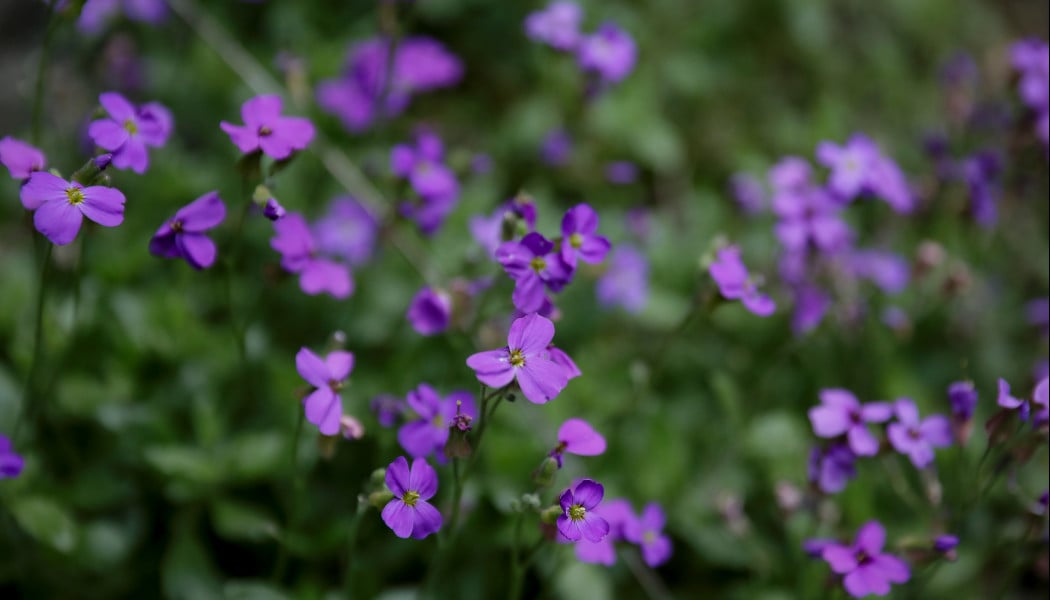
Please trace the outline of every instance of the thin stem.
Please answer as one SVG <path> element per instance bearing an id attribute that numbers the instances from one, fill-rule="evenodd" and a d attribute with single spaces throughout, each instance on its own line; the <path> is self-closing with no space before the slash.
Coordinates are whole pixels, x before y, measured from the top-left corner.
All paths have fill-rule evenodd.
<path id="1" fill-rule="evenodd" d="M 511 550 L 511 562 L 510 566 L 511 574 L 511 583 L 509 591 L 509 596 L 510 600 L 520 600 L 523 590 L 525 569 L 520 561 L 520 551 L 521 535 L 524 513 L 519 512 L 515 520 L 513 540 Z"/>
<path id="2" fill-rule="evenodd" d="M 36 404 L 31 404 L 35 388 L 35 380 L 43 352 L 42 344 L 43 317 L 48 287 L 47 283 L 50 272 L 51 258 L 54 245 L 49 243 L 46 248 L 37 289 L 37 299 L 35 311 L 35 319 L 32 358 L 24 386 L 22 403 L 11 436 L 12 441 L 16 440 L 22 421 L 22 416 L 28 412 Z M 43 405 L 34 410 L 43 411 Z M 41 398 L 36 399 L 41 403 L 45 400 Z"/>
<path id="3" fill-rule="evenodd" d="M 31 121 L 31 145 L 39 146 L 42 126 L 43 102 L 48 62 L 53 34 L 58 22 L 53 19 L 55 0 L 47 1 L 47 8 L 45 30 L 35 81 Z"/>
<path id="4" fill-rule="evenodd" d="M 292 495 L 282 541 L 272 577 L 273 582 L 279 582 L 283 577 L 287 567 L 288 557 L 288 539 L 296 522 L 298 501 L 304 483 L 303 474 L 298 466 L 300 440 L 303 428 L 304 412 L 300 407 L 297 411 L 296 424 L 291 452 L 291 467 L 293 474 L 293 486 Z"/>
<path id="5" fill-rule="evenodd" d="M 451 511 L 447 529 L 450 533 L 450 537 L 454 536 L 461 512 L 462 496 L 463 490 L 462 471 L 459 458 L 452 458 L 453 482 L 453 494 Z"/>

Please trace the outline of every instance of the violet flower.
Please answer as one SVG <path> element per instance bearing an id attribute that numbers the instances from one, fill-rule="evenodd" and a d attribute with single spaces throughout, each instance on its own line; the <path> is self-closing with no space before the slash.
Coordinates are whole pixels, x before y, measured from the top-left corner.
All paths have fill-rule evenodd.
<path id="1" fill-rule="evenodd" d="M 0 161 L 9 171 L 12 178 L 18 180 L 27 180 L 33 172 L 45 170 L 46 158 L 41 150 L 21 140 L 6 136 L 0 139 Z"/>
<path id="2" fill-rule="evenodd" d="M 817 146 L 816 155 L 818 162 L 829 168 L 828 187 L 842 202 L 849 202 L 859 195 L 868 184 L 871 172 L 879 156 L 878 147 L 868 138 L 862 134 L 854 134 L 845 145 L 841 146 L 829 141 L 822 142 Z"/>
<path id="3" fill-rule="evenodd" d="M 554 325 L 549 319 L 534 313 L 515 320 L 510 327 L 507 346 L 500 349 L 481 352 L 471 355 L 465 363 L 474 370 L 479 381 L 492 388 L 501 388 L 516 380 L 526 398 L 533 403 L 542 404 L 556 397 L 567 384 L 568 378 L 564 368 L 553 362 L 547 349 L 555 332 Z"/>
<path id="4" fill-rule="evenodd" d="M 336 435 L 340 430 L 343 412 L 340 392 L 353 369 L 354 357 L 352 353 L 345 351 L 334 351 L 322 359 L 304 346 L 296 355 L 296 365 L 298 374 L 315 388 L 303 401 L 307 421 L 317 426 L 320 432 L 325 435 Z"/>
<path id="5" fill-rule="evenodd" d="M 585 262 L 594 264 L 602 262 L 611 246 L 607 238 L 597 234 L 599 218 L 596 212 L 587 204 L 579 204 L 568 210 L 563 217 L 561 228 L 563 238 L 560 245 L 560 254 L 566 265 L 574 269 L 576 265 L 577 257 Z"/>
<path id="6" fill-rule="evenodd" d="M 783 246 L 790 251 L 798 251 L 814 248 L 823 252 L 835 252 L 851 244 L 852 233 L 849 227 L 840 216 L 841 206 L 824 190 L 817 188 L 810 188 L 797 192 L 779 192 L 775 194 L 772 203 L 773 212 L 780 218 L 774 231 Z"/>
<path id="7" fill-rule="evenodd" d="M 1011 393 L 1011 386 L 1001 377 L 998 381 L 998 389 L 997 404 L 1001 407 L 1011 410 L 1017 410 L 1020 421 L 1027 421 L 1029 416 L 1030 410 L 1029 404 L 1025 400 L 1014 397 Z"/>
<path id="8" fill-rule="evenodd" d="M 775 310 L 775 303 L 769 296 L 759 293 L 740 257 L 740 249 L 736 246 L 729 246 L 719 250 L 717 254 L 717 260 L 709 266 L 709 270 L 712 277 L 718 285 L 721 295 L 726 299 L 735 300 L 739 299 L 746 308 L 755 315 L 765 317 L 771 315 Z"/>
<path id="9" fill-rule="evenodd" d="M 379 230 L 379 221 L 365 205 L 350 196 L 341 196 L 332 200 L 326 214 L 312 225 L 318 249 L 325 254 L 342 258 L 350 265 L 360 265 L 370 260 L 375 248 Z"/>
<path id="10" fill-rule="evenodd" d="M 590 479 L 583 479 L 573 488 L 565 490 L 559 499 L 559 503 L 563 513 L 557 517 L 557 527 L 560 534 L 570 541 L 576 541 L 582 538 L 592 542 L 598 542 L 609 533 L 610 527 L 607 521 L 593 511 L 599 506 L 604 494 L 604 486 Z"/>
<path id="11" fill-rule="evenodd" d="M 411 457 L 426 457 L 435 452 L 440 462 L 444 459 L 443 449 L 449 437 L 449 430 L 457 414 L 467 415 L 472 420 L 478 417 L 472 393 L 464 391 L 456 391 L 443 398 L 429 384 L 423 383 L 408 393 L 406 399 L 407 404 L 416 414 L 418 418 L 402 425 L 397 434 L 398 442 Z"/>
<path id="12" fill-rule="evenodd" d="M 446 217 L 455 206 L 460 191 L 459 184 L 452 170 L 443 163 L 444 149 L 441 139 L 432 133 L 424 131 L 417 134 L 415 145 L 399 144 L 392 149 L 390 162 L 392 171 L 395 176 L 408 180 L 413 189 L 422 201 L 422 207 L 408 209 L 408 216 L 414 219 L 424 233 L 433 233 L 442 225 Z"/>
<path id="13" fill-rule="evenodd" d="M 282 100 L 279 95 L 261 95 L 250 99 L 242 105 L 241 114 L 245 125 L 236 125 L 222 120 L 220 126 L 242 153 L 249 154 L 260 150 L 275 160 L 283 160 L 288 158 L 296 151 L 304 150 L 314 138 L 315 129 L 310 120 L 302 117 L 281 116 Z"/>
<path id="14" fill-rule="evenodd" d="M 886 402 L 873 402 L 862 405 L 850 391 L 843 389 L 825 389 L 820 392 L 821 404 L 810 409 L 808 414 L 815 433 L 818 437 L 831 438 L 846 435 L 851 450 L 858 456 L 872 456 L 878 453 L 879 442 L 868 430 L 867 423 L 877 423 L 886 421 L 892 416 L 893 408 Z"/>
<path id="15" fill-rule="evenodd" d="M 585 71 L 596 73 L 604 82 L 613 83 L 621 81 L 633 70 L 637 57 L 637 48 L 631 35 L 614 23 L 608 22 L 601 25 L 596 32 L 581 39 L 576 49 L 579 66 Z"/>
<path id="16" fill-rule="evenodd" d="M 1050 378 L 1044 376 L 1036 385 L 1032 397 L 1032 403 L 1035 409 L 1033 421 L 1033 425 L 1037 427 L 1046 424 L 1050 419 Z"/>
<path id="17" fill-rule="evenodd" d="M 204 232 L 219 225 L 225 219 L 226 207 L 215 190 L 204 195 L 178 210 L 173 218 L 163 224 L 156 232 L 150 242 L 149 249 L 153 255 L 168 258 L 182 258 L 193 268 L 199 270 L 212 266 L 216 257 L 216 245 Z"/>
<path id="18" fill-rule="evenodd" d="M 271 247 L 282 254 L 281 265 L 286 271 L 299 274 L 300 287 L 306 294 L 315 295 L 326 292 L 336 298 L 342 299 L 351 296 L 354 287 L 349 268 L 345 265 L 319 256 L 314 238 L 304 218 L 297 213 L 290 213 L 274 223 L 275 236 L 270 241 Z"/>
<path id="19" fill-rule="evenodd" d="M 624 536 L 627 540 L 640 546 L 642 558 L 649 567 L 656 567 L 667 561 L 672 553 L 672 546 L 670 538 L 663 531 L 666 520 L 664 512 L 658 503 L 650 502 L 643 510 L 639 518 L 628 521 L 624 528 Z"/>
<path id="20" fill-rule="evenodd" d="M 573 2 L 560 0 L 551 3 L 543 10 L 530 13 L 525 19 L 525 31 L 528 37 L 534 41 L 546 44 L 557 50 L 570 51 L 575 48 L 581 36 L 579 28 L 582 17 L 582 12 L 579 6 Z"/>
<path id="21" fill-rule="evenodd" d="M 563 350 L 551 344 L 547 349 L 549 353 L 550 360 L 564 369 L 568 380 L 571 380 L 582 375 L 582 373 L 572 358 Z"/>
<path id="22" fill-rule="evenodd" d="M 760 180 L 752 175 L 745 173 L 736 173 L 729 179 L 729 186 L 730 194 L 744 213 L 750 215 L 759 214 L 766 206 L 766 192 Z"/>
<path id="23" fill-rule="evenodd" d="M 414 296 L 406 313 L 406 317 L 416 332 L 424 336 L 431 336 L 444 332 L 450 324 L 452 313 L 452 298 L 446 291 L 435 288 L 424 287 Z"/>
<path id="24" fill-rule="evenodd" d="M 377 420 L 382 427 L 391 427 L 396 423 L 400 416 L 407 411 L 407 406 L 402 398 L 389 394 L 382 394 L 371 399 L 369 403 L 370 410 L 376 415 Z"/>
<path id="25" fill-rule="evenodd" d="M 810 455 L 808 463 L 808 480 L 822 492 L 826 494 L 834 494 L 842 491 L 851 479 L 856 476 L 856 456 L 846 442 L 833 442 L 825 448 L 814 447 Z"/>
<path id="26" fill-rule="evenodd" d="M 497 251 L 497 260 L 503 265 L 505 272 L 515 280 L 515 288 L 511 298 L 515 308 L 523 313 L 529 313 L 539 311 L 546 297 L 544 291 L 545 287 L 555 292 L 560 291 L 572 276 L 572 268 L 565 263 L 560 253 L 555 252 L 553 243 L 537 232 L 530 232 L 519 242 L 512 241 L 501 244 Z"/>
<path id="27" fill-rule="evenodd" d="M 568 453 L 583 456 L 595 456 L 603 454 L 606 449 L 606 442 L 603 436 L 596 431 L 591 425 L 582 419 L 576 418 L 570 418 L 561 425 L 557 433 L 558 444 L 548 454 L 556 460 L 559 468 L 563 467 L 563 454 Z"/>
<path id="28" fill-rule="evenodd" d="M 124 221 L 125 196 L 118 189 L 102 186 L 83 187 L 80 183 L 65 180 L 46 171 L 33 172 L 20 189 L 21 202 L 27 210 L 35 211 L 34 222 L 36 229 L 56 245 L 65 245 L 73 241 L 80 229 L 84 217 L 106 227 L 116 227 Z"/>
<path id="29" fill-rule="evenodd" d="M 832 571 L 843 576 L 843 583 L 846 590 L 851 596 L 859 598 L 872 594 L 882 596 L 888 594 L 893 583 L 900 584 L 907 582 L 910 578 L 910 570 L 905 562 L 893 555 L 882 552 L 885 541 L 885 530 L 878 521 L 871 521 L 860 528 L 852 545 L 833 543 L 823 548 L 822 557 L 828 563 Z"/>
<path id="30" fill-rule="evenodd" d="M 424 458 L 414 458 L 410 469 L 406 457 L 400 456 L 388 466 L 385 476 L 385 483 L 394 496 L 383 509 L 381 515 L 384 522 L 398 537 L 422 539 L 439 530 L 442 525 L 442 517 L 439 511 L 427 501 L 436 494 L 438 483 L 437 474 Z"/>
<path id="31" fill-rule="evenodd" d="M 573 147 L 572 140 L 567 131 L 562 128 L 557 128 L 548 132 L 544 137 L 541 143 L 540 150 L 540 156 L 544 163 L 550 166 L 562 166 L 568 163 L 571 158 Z"/>
<path id="32" fill-rule="evenodd" d="M 948 397 L 953 417 L 961 421 L 968 421 L 972 418 L 978 399 L 978 394 L 972 382 L 968 381 L 960 381 L 949 384 L 948 391 Z"/>
<path id="33" fill-rule="evenodd" d="M 0 480 L 5 479 L 18 477 L 24 468 L 24 458 L 15 452 L 11 439 L 0 433 Z"/>
<path id="34" fill-rule="evenodd" d="M 154 103 L 137 108 L 119 93 L 107 92 L 99 95 L 99 101 L 109 117 L 93 121 L 88 128 L 88 134 L 96 145 L 112 153 L 112 165 L 119 169 L 130 169 L 137 173 L 142 174 L 147 170 L 149 163 L 147 147 L 159 147 L 165 144 L 172 128 L 170 111 L 158 104 Z"/>
<path id="35" fill-rule="evenodd" d="M 615 161 L 607 164 L 604 171 L 606 180 L 610 183 L 618 185 L 627 185 L 633 183 L 637 180 L 639 170 L 636 164 L 629 161 Z"/>
<path id="36" fill-rule="evenodd" d="M 119 13 L 123 13 L 129 20 L 148 23 L 156 25 L 163 22 L 168 17 L 168 8 L 165 0 L 86 0 L 78 17 L 76 25 L 79 31 L 90 34 L 98 33 Z"/>
<path id="37" fill-rule="evenodd" d="M 940 415 L 931 415 L 920 421 L 918 410 L 914 402 L 906 397 L 896 400 L 894 408 L 897 421 L 889 424 L 887 428 L 887 435 L 894 448 L 899 452 L 907 455 L 915 467 L 921 469 L 933 462 L 935 448 L 950 446 L 952 441 L 951 425 L 947 417 Z"/>
<path id="38" fill-rule="evenodd" d="M 275 198 L 271 197 L 266 200 L 266 201 L 263 207 L 263 214 L 269 221 L 276 221 L 282 218 L 287 214 L 285 209 Z"/>
<path id="39" fill-rule="evenodd" d="M 597 282 L 596 293 L 599 303 L 606 306 L 618 306 L 631 313 L 641 312 L 647 304 L 649 288 L 649 264 L 644 255 L 632 246 L 623 244 L 615 247 L 610 256 L 608 268 Z"/>
<path id="40" fill-rule="evenodd" d="M 607 521 L 609 525 L 609 533 L 598 541 L 594 542 L 582 537 L 574 543 L 558 533 L 556 538 L 559 543 L 573 543 L 576 557 L 582 562 L 610 566 L 616 563 L 616 554 L 615 543 L 624 539 L 624 531 L 626 524 L 637 519 L 630 504 L 626 499 L 620 498 L 606 501 L 591 511 Z"/>

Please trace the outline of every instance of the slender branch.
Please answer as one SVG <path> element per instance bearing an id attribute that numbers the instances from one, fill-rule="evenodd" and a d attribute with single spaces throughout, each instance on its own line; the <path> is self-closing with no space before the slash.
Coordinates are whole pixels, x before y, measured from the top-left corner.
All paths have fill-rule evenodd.
<path id="1" fill-rule="evenodd" d="M 43 406 L 36 406 L 33 397 L 35 390 L 35 380 L 43 352 L 42 345 L 43 316 L 48 288 L 47 284 L 50 271 L 52 252 L 55 245 L 48 243 L 43 259 L 37 290 L 37 300 L 35 310 L 35 317 L 32 358 L 27 376 L 24 385 L 22 401 L 11 436 L 12 441 L 16 440 L 22 421 L 22 417 L 32 409 L 35 413 L 43 410 Z M 43 397 L 37 398 L 37 402 L 44 402 Z"/>

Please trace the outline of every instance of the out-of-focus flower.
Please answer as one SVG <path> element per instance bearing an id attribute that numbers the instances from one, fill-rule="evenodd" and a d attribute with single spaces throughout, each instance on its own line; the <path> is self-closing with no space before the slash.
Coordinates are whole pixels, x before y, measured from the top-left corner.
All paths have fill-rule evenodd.
<path id="1" fill-rule="evenodd" d="M 901 584 L 910 580 L 910 571 L 907 564 L 896 556 L 882 552 L 885 541 L 885 530 L 878 521 L 871 521 L 861 527 L 852 546 L 833 542 L 822 549 L 822 557 L 836 574 L 842 575 L 845 589 L 851 596 L 859 598 L 872 594 L 881 596 L 889 593 L 892 584 Z"/>
<path id="2" fill-rule="evenodd" d="M 148 23 L 154 25 L 162 23 L 168 16 L 168 8 L 165 0 L 86 0 L 82 8 L 77 21 L 77 28 L 82 32 L 90 34 L 97 34 L 119 13 L 123 13 L 129 20 Z"/>
<path id="3" fill-rule="evenodd" d="M 934 460 L 934 448 L 951 446 L 952 437 L 951 426 L 948 418 L 942 415 L 932 415 L 920 420 L 918 410 L 914 402 L 906 397 L 896 400 L 894 410 L 897 420 L 887 425 L 887 436 L 895 449 L 899 452 L 908 456 L 915 467 L 922 469 L 929 465 Z"/>
<path id="4" fill-rule="evenodd" d="M 320 256 L 312 233 L 305 219 L 297 213 L 289 213 L 274 223 L 275 236 L 270 241 L 271 247 L 282 255 L 281 265 L 286 271 L 299 274 L 300 287 L 306 294 L 315 295 L 326 292 L 336 298 L 346 298 L 352 294 L 354 285 L 348 266 Z"/>
<path id="5" fill-rule="evenodd" d="M 332 200 L 326 213 L 312 225 L 319 252 L 341 258 L 351 265 L 359 265 L 367 262 L 372 256 L 378 235 L 379 223 L 375 216 L 360 202 L 349 196 L 340 196 Z"/>
<path id="6" fill-rule="evenodd" d="M 567 131 L 561 128 L 557 128 L 547 133 L 544 137 L 541 143 L 540 154 L 543 162 L 551 166 L 561 166 L 569 162 L 572 152 L 572 140 Z"/>
<path id="7" fill-rule="evenodd" d="M 321 434 L 332 436 L 340 432 L 343 410 L 340 392 L 351 372 L 354 364 L 354 355 L 346 351 L 335 351 L 330 353 L 323 359 L 304 346 L 296 355 L 296 365 L 298 373 L 315 389 L 303 399 L 303 404 L 307 421 L 317 426 Z"/>
<path id="8" fill-rule="evenodd" d="M 637 57 L 637 49 L 634 41 L 630 34 L 615 24 L 608 22 L 601 25 L 596 32 L 583 38 L 577 48 L 577 58 L 580 66 L 584 71 L 597 73 L 605 82 L 614 83 L 621 81 L 633 70 Z"/>
<path id="9" fill-rule="evenodd" d="M 0 161 L 9 171 L 12 178 L 18 180 L 27 180 L 33 172 L 45 170 L 46 158 L 41 150 L 21 140 L 5 136 L 0 141 Z"/>
<path id="10" fill-rule="evenodd" d="M 834 442 L 825 448 L 814 447 L 810 454 L 808 465 L 808 480 L 822 492 L 826 494 L 835 494 L 846 488 L 847 482 L 856 476 L 856 470 L 855 466 L 856 456 L 846 442 Z"/>
<path id="11" fill-rule="evenodd" d="M 24 460 L 22 456 L 15 452 L 11 439 L 0 433 L 0 479 L 14 478 L 19 476 L 24 467 Z"/>
<path id="12" fill-rule="evenodd" d="M 119 93 L 107 92 L 100 95 L 99 100 L 109 117 L 93 121 L 89 126 L 88 134 L 98 146 L 112 153 L 112 165 L 119 169 L 130 169 L 140 174 L 145 173 L 149 163 L 147 147 L 159 147 L 165 144 L 172 128 L 172 118 L 169 110 L 156 102 L 137 108 Z"/>
<path id="13" fill-rule="evenodd" d="M 627 540 L 640 546 L 643 559 L 649 567 L 656 567 L 667 561 L 672 553 L 672 546 L 670 538 L 663 531 L 667 518 L 659 504 L 653 502 L 647 504 L 638 518 L 627 521 L 624 527 L 624 536 Z"/>
<path id="14" fill-rule="evenodd" d="M 740 249 L 736 246 L 729 246 L 718 250 L 717 259 L 710 267 L 710 273 L 717 284 L 722 296 L 731 300 L 739 299 L 748 310 L 756 315 L 765 317 L 771 315 L 775 310 L 775 303 L 769 296 L 759 293 L 740 257 Z"/>
<path id="15" fill-rule="evenodd" d="M 628 161 L 616 161 L 607 164 L 605 168 L 605 177 L 608 182 L 619 185 L 625 185 L 633 183 L 638 179 L 638 168 L 636 164 Z"/>
<path id="16" fill-rule="evenodd" d="M 606 446 L 606 442 L 603 436 L 595 430 L 588 422 L 578 418 L 570 418 L 561 425 L 557 433 L 558 444 L 548 454 L 556 460 L 559 468 L 562 466 L 564 453 L 586 456 L 595 456 L 604 453 Z"/>
<path id="17" fill-rule="evenodd" d="M 408 207 L 406 216 L 414 219 L 424 233 L 434 233 L 443 224 L 444 220 L 454 207 L 459 195 L 459 184 L 453 171 L 443 163 L 444 147 L 440 137 L 426 130 L 418 132 L 414 145 L 406 144 L 399 144 L 392 149 L 390 162 L 393 175 L 408 180 L 423 204 L 418 207 Z"/>
<path id="18" fill-rule="evenodd" d="M 737 173 L 730 178 L 729 185 L 730 194 L 745 214 L 756 214 L 762 211 L 766 205 L 766 192 L 760 180 L 752 175 L 745 173 Z"/>
<path id="19" fill-rule="evenodd" d="M 413 457 L 425 457 L 435 453 L 441 463 L 444 459 L 443 449 L 449 438 L 450 428 L 459 413 L 474 419 L 478 416 L 472 393 L 464 391 L 456 391 L 443 398 L 429 385 L 424 382 L 406 396 L 406 404 L 417 414 L 417 419 L 405 423 L 398 431 L 398 441 L 408 454 Z"/>
<path id="20" fill-rule="evenodd" d="M 579 6 L 573 2 L 561 0 L 550 3 L 544 10 L 529 13 L 525 21 L 525 31 L 528 37 L 534 41 L 546 44 L 557 50 L 570 51 L 575 48 L 581 36 L 579 27 L 582 19 L 582 12 Z"/>
<path id="21" fill-rule="evenodd" d="M 217 253 L 215 244 L 205 233 L 220 224 L 226 216 L 226 207 L 215 190 L 204 195 L 178 210 L 173 217 L 159 228 L 150 241 L 149 249 L 152 254 L 167 258 L 182 258 L 192 267 L 199 270 L 210 267 L 214 263 Z"/>
<path id="22" fill-rule="evenodd" d="M 452 313 L 452 297 L 443 290 L 424 286 L 413 298 L 409 306 L 406 316 L 415 331 L 421 335 L 428 336 L 443 332 L 448 328 Z"/>
<path id="23" fill-rule="evenodd" d="M 260 150 L 275 160 L 283 160 L 289 158 L 294 152 L 304 150 L 313 139 L 316 130 L 310 120 L 302 117 L 281 116 L 282 100 L 279 95 L 261 95 L 246 101 L 242 106 L 241 113 L 244 125 L 235 125 L 222 120 L 220 125 L 240 151 L 246 154 Z"/>
<path id="24" fill-rule="evenodd" d="M 602 262 L 611 245 L 606 237 L 597 234 L 599 219 L 598 215 L 588 204 L 580 204 L 573 207 L 566 212 L 563 218 L 561 227 L 562 235 L 560 254 L 565 264 L 575 268 L 577 257 L 585 262 L 594 264 Z"/>
<path id="25" fill-rule="evenodd" d="M 870 433 L 867 423 L 880 423 L 889 420 L 893 413 L 893 407 L 885 402 L 872 402 L 862 405 L 851 391 L 843 389 L 825 389 L 820 392 L 821 404 L 810 409 L 808 414 L 816 435 L 825 438 L 834 438 L 845 435 L 853 452 L 860 456 L 872 456 L 878 453 L 879 441 Z"/>

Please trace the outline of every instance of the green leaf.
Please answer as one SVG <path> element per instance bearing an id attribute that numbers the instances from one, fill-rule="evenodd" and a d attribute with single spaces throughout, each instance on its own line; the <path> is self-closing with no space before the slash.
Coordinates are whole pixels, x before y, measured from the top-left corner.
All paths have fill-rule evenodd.
<path id="1" fill-rule="evenodd" d="M 10 509 L 15 519 L 19 524 L 30 536 L 62 553 L 68 553 L 73 550 L 77 543 L 78 535 L 76 524 L 65 509 L 50 499 L 38 496 L 28 496 L 16 499 L 11 505 Z"/>

